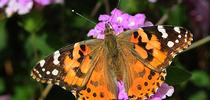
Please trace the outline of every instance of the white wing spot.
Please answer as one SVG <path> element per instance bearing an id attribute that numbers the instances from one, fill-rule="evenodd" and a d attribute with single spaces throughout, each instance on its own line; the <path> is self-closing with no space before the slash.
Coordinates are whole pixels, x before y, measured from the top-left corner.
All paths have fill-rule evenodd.
<path id="1" fill-rule="evenodd" d="M 181 33 L 180 28 L 178 27 L 174 27 L 174 30 L 179 33 Z"/>
<path id="2" fill-rule="evenodd" d="M 60 52 L 58 50 L 54 52 L 54 56 L 53 59 L 54 57 L 53 63 L 56 65 L 60 63 L 58 60 L 59 56 L 60 56 Z"/>
<path id="3" fill-rule="evenodd" d="M 56 76 L 56 74 L 57 76 L 59 71 L 56 69 L 55 68 L 52 72 L 52 74 Z"/>
<path id="4" fill-rule="evenodd" d="M 43 73 L 45 70 L 45 68 L 42 68 Z"/>
<path id="5" fill-rule="evenodd" d="M 41 78 L 43 76 L 40 74 L 37 75 Z"/>
<path id="6" fill-rule="evenodd" d="M 167 47 L 173 47 L 174 45 L 174 44 L 172 41 L 168 41 L 167 45 L 169 46 Z"/>
<path id="7" fill-rule="evenodd" d="M 42 67 L 43 67 L 45 63 L 45 60 L 41 60 L 39 63 L 41 68 Z"/>
<path id="8" fill-rule="evenodd" d="M 178 38 L 181 38 L 181 35 L 178 35 Z"/>
<path id="9" fill-rule="evenodd" d="M 179 42 L 178 38 L 176 41 L 175 39 L 175 43 L 179 43 Z"/>
<path id="10" fill-rule="evenodd" d="M 50 71 L 47 71 L 46 74 L 49 75 L 50 73 Z"/>
<path id="11" fill-rule="evenodd" d="M 168 37 L 168 33 L 167 35 L 166 31 L 163 26 L 159 25 L 158 27 L 158 31 L 162 33 L 162 37 L 165 38 L 167 38 Z"/>

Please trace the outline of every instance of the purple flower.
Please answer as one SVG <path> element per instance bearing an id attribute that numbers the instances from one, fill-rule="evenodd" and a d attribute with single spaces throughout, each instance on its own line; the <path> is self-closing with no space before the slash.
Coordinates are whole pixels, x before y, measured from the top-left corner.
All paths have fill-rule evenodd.
<path id="1" fill-rule="evenodd" d="M 29 13 L 33 6 L 33 1 L 31 0 L 17 0 L 19 1 L 18 4 L 18 9 L 17 13 L 20 15 L 22 15 L 28 13 Z"/>
<path id="2" fill-rule="evenodd" d="M 88 36 L 93 36 L 94 38 L 103 39 L 104 38 L 104 34 L 103 34 L 105 26 L 105 22 L 100 22 L 94 27 L 96 28 L 92 29 L 88 32 Z"/>
<path id="3" fill-rule="evenodd" d="M 167 95 L 168 97 L 172 96 L 172 95 L 174 92 L 174 87 L 172 86 L 167 85 L 169 84 L 163 83 L 160 88 L 159 88 L 155 94 L 156 95 L 154 95 L 148 100 L 155 100 L 153 99 L 158 100 L 165 99 Z"/>
<path id="4" fill-rule="evenodd" d="M 7 16 L 9 17 L 13 15 L 13 14 L 17 12 L 19 15 L 22 15 L 27 13 L 32 9 L 33 5 L 33 1 L 31 0 L 10 0 L 7 5 L 6 9 L 5 10 Z"/>
<path id="5" fill-rule="evenodd" d="M 121 100 L 127 100 L 128 98 L 128 96 L 126 92 L 125 91 L 124 83 L 122 81 L 118 81 L 117 83 L 118 91 L 118 99 Z"/>
<path id="6" fill-rule="evenodd" d="M 3 8 L 8 2 L 8 0 L 0 0 L 0 8 Z"/>
<path id="7" fill-rule="evenodd" d="M 124 30 L 131 29 L 136 29 L 140 27 L 144 26 L 146 21 L 145 20 L 146 18 L 144 14 L 137 14 L 133 16 L 123 12 L 117 9 L 114 9 L 111 13 L 111 15 L 105 15 L 107 14 L 100 15 L 98 20 L 100 21 L 96 26 L 93 30 L 92 28 L 88 33 L 88 36 L 94 36 L 92 37 L 102 39 L 104 38 L 104 34 L 105 26 L 104 28 L 105 23 L 108 23 L 109 22 L 112 26 L 116 34 L 117 35 L 124 31 Z M 97 27 L 102 27 L 100 28 L 95 28 Z M 151 23 L 150 24 L 151 26 Z M 98 25 L 99 24 L 101 25 Z"/>
<path id="8" fill-rule="evenodd" d="M 52 3 L 57 4 L 64 4 L 64 0 L 52 0 Z"/>
<path id="9" fill-rule="evenodd" d="M 126 13 L 124 13 L 121 11 L 117 9 L 115 9 L 111 12 L 110 21 L 110 22 L 123 26 L 125 28 L 124 26 L 127 24 L 128 24 L 128 19 L 130 15 Z"/>
<path id="10" fill-rule="evenodd" d="M 0 100 L 10 100 L 10 95 L 1 95 L 0 98 Z"/>
<path id="11" fill-rule="evenodd" d="M 161 100 L 166 98 L 166 96 L 171 97 L 174 92 L 174 88 L 173 87 L 168 85 L 169 84 L 163 83 L 161 86 L 154 95 L 147 99 L 148 100 Z M 125 91 L 124 83 L 122 81 L 118 81 L 117 83 L 118 91 L 118 99 L 122 100 L 126 99 L 124 100 L 128 99 L 128 96 L 126 92 Z"/>
<path id="12" fill-rule="evenodd" d="M 156 0 L 147 0 L 151 3 L 156 3 L 158 1 Z"/>
<path id="13" fill-rule="evenodd" d="M 51 0 L 34 0 L 35 2 L 36 3 L 42 6 L 45 6 L 50 4 L 51 2 Z"/>
<path id="14" fill-rule="evenodd" d="M 63 4 L 64 2 L 64 0 L 34 0 L 35 2 L 36 3 L 41 6 L 46 6 L 52 4 Z"/>
<path id="15" fill-rule="evenodd" d="M 144 14 L 137 14 L 134 16 L 130 16 L 128 20 L 127 28 L 130 29 L 136 29 L 140 27 L 144 26 L 145 18 L 146 18 Z"/>
<path id="16" fill-rule="evenodd" d="M 64 3 L 64 0 L 0 0 L 0 8 L 5 8 L 5 9 L 4 13 L 5 12 L 7 17 L 9 17 L 16 13 L 20 15 L 22 15 L 26 14 L 30 12 L 34 5 L 34 3 L 39 5 L 44 6 L 51 4 L 57 3 L 62 4 Z"/>

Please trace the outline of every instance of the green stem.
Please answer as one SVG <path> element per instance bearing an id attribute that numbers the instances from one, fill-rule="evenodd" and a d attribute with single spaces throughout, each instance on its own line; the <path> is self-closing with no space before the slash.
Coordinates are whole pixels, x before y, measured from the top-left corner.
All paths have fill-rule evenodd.
<path id="1" fill-rule="evenodd" d="M 184 51 L 185 53 L 187 51 L 195 48 L 205 44 L 206 43 L 210 42 L 210 36 L 208 36 L 200 40 L 193 43 L 189 48 Z"/>

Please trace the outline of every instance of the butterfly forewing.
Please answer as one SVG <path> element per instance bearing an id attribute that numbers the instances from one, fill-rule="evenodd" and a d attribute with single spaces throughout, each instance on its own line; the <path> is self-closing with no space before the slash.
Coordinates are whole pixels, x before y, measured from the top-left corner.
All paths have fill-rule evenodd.
<path id="1" fill-rule="evenodd" d="M 160 25 L 158 26 L 143 27 L 136 30 L 132 30 L 124 32 L 125 33 L 120 34 L 119 39 L 122 41 L 127 42 L 125 41 L 126 39 L 128 43 L 129 42 L 133 43 L 133 47 L 131 48 L 131 52 L 144 64 L 151 69 L 158 71 L 160 71 L 167 67 L 171 62 L 172 58 L 174 58 L 177 53 L 182 51 L 190 45 L 192 40 L 192 34 L 187 30 L 181 27 L 165 26 Z"/>
<path id="2" fill-rule="evenodd" d="M 82 88 L 86 83 L 87 82 L 94 67 L 92 62 L 94 62 L 97 52 L 95 52 L 100 46 L 101 40 L 91 39 L 93 40 L 89 40 L 76 43 L 73 45 L 67 46 L 56 51 L 51 55 L 40 61 L 39 62 L 33 69 L 31 74 L 33 78 L 44 83 L 50 83 L 58 85 L 68 90 L 78 90 Z"/>

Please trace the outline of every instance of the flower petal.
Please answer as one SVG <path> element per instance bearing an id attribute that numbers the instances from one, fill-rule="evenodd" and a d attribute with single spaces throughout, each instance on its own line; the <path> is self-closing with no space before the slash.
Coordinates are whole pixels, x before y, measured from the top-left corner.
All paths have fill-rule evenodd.
<path id="1" fill-rule="evenodd" d="M 128 98 L 128 96 L 126 92 L 125 91 L 124 83 L 122 81 L 118 81 L 117 83 L 118 91 L 118 99 L 121 100 L 127 100 Z"/>
<path id="2" fill-rule="evenodd" d="M 33 6 L 33 1 L 31 0 L 19 0 L 18 4 L 18 8 L 17 12 L 19 15 L 23 15 L 24 14 L 29 13 Z"/>
<path id="3" fill-rule="evenodd" d="M 150 98 L 153 100 L 153 98 L 159 97 L 160 98 L 165 99 L 167 95 L 168 96 L 172 96 L 172 95 L 174 92 L 174 88 L 173 87 L 168 85 L 169 84 L 163 83 L 159 89 L 157 90 L 156 94 L 155 94 Z"/>
<path id="4" fill-rule="evenodd" d="M 51 0 L 35 0 L 36 3 L 42 6 L 45 6 L 50 4 L 51 2 Z"/>
<path id="5" fill-rule="evenodd" d="M 108 21 L 110 18 L 110 16 L 105 14 L 104 15 L 100 15 L 98 19 L 100 21 Z"/>
<path id="6" fill-rule="evenodd" d="M 0 8 L 3 8 L 8 2 L 8 0 L 0 0 Z"/>
<path id="7" fill-rule="evenodd" d="M 123 12 L 118 9 L 115 8 L 115 9 L 111 11 L 111 15 L 114 15 L 118 16 L 122 14 Z"/>

